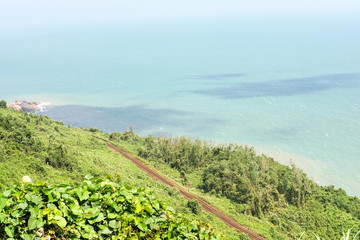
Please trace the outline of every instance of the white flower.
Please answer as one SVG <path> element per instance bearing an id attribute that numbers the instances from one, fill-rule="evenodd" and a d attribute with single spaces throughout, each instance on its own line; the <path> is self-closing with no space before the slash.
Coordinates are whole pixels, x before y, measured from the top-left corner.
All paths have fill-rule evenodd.
<path id="1" fill-rule="evenodd" d="M 22 179 L 22 183 L 30 183 L 32 181 L 30 177 L 28 176 L 24 176 Z"/>

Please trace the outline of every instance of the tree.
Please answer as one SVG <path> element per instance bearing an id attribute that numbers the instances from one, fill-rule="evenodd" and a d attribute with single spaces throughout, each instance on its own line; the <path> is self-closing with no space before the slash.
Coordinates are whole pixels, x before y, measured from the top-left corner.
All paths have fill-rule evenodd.
<path id="1" fill-rule="evenodd" d="M 7 104 L 5 100 L 1 100 L 0 103 L 0 108 L 6 109 L 7 108 Z"/>
<path id="2" fill-rule="evenodd" d="M 190 208 L 191 212 L 197 215 L 201 212 L 202 208 L 200 204 L 197 200 L 188 200 L 187 205 L 188 208 Z"/>

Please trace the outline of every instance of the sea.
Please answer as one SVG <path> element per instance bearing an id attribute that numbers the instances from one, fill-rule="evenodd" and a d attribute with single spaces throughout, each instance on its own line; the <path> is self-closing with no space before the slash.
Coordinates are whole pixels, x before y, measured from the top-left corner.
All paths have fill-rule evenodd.
<path id="1" fill-rule="evenodd" d="M 321 185 L 333 185 L 354 196 L 360 196 L 360 17 L 296 17 L 253 17 L 172 21 L 130 22 L 39 27 L 20 29 L 8 29 L 0 33 L 0 98 L 10 102 L 19 99 L 30 101 L 40 101 L 47 104 L 42 113 L 73 127 L 96 127 L 105 132 L 123 131 L 135 126 L 135 132 L 142 136 L 187 136 L 201 139 L 217 144 L 235 143 L 254 147 L 259 154 L 267 154 L 283 164 L 294 164 L 302 169 L 312 179 Z"/>

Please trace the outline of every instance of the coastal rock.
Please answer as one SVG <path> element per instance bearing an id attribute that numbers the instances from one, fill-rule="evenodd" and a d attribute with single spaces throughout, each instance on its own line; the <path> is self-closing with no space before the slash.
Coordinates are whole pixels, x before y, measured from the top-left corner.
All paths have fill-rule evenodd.
<path id="1" fill-rule="evenodd" d="M 29 102 L 22 100 L 15 100 L 15 103 L 9 104 L 7 106 L 16 110 L 17 111 L 21 111 L 19 110 L 25 111 L 30 113 L 34 113 L 42 110 L 42 109 L 40 105 L 42 103 L 38 102 Z"/>
<path id="2" fill-rule="evenodd" d="M 21 108 L 21 106 L 13 104 L 7 104 L 7 107 L 15 109 L 17 111 L 23 110 Z"/>

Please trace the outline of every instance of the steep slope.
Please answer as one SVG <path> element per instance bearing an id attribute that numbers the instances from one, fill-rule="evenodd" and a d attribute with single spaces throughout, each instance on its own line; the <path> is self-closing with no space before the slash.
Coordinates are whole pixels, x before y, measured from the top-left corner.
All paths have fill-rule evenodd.
<path id="1" fill-rule="evenodd" d="M 295 166 L 290 167 L 279 164 L 273 159 L 263 155 L 259 156 L 255 153 L 254 149 L 244 146 L 231 145 L 215 146 L 199 140 L 182 137 L 178 138 L 168 138 L 140 137 L 130 132 L 114 133 L 109 136 L 113 143 L 133 150 L 133 153 L 143 158 L 148 164 L 153 166 L 195 193 L 217 206 L 240 223 L 250 228 L 269 239 L 278 239 L 299 238 L 305 231 L 307 239 L 315 238 L 315 233 L 324 239 L 340 239 L 343 233 L 350 229 L 354 232 L 360 231 L 360 202 L 358 198 L 349 196 L 341 189 L 336 189 L 332 186 L 319 186 L 312 181 L 299 169 Z"/>
<path id="2" fill-rule="evenodd" d="M 319 186 L 306 177 L 304 173 L 295 166 L 290 167 L 282 165 L 267 156 L 258 156 L 252 148 L 234 145 L 214 146 L 196 139 L 180 138 L 168 138 L 140 137 L 129 131 L 121 133 L 103 133 L 95 128 L 88 129 L 67 127 L 60 122 L 55 122 L 46 116 L 42 116 L 0 108 L 0 189 L 4 190 L 17 182 L 25 175 L 29 175 L 32 179 L 45 181 L 51 184 L 82 182 L 85 175 L 105 177 L 111 174 L 121 174 L 123 184 L 151 189 L 156 195 L 191 219 L 199 219 L 217 227 L 219 231 L 224 231 L 224 239 L 239 239 L 239 234 L 230 229 L 213 215 L 193 210 L 187 200 L 183 199 L 177 190 L 151 180 L 131 162 L 110 151 L 102 139 L 111 140 L 114 145 L 125 148 L 140 157 L 150 165 L 194 194 L 213 204 L 241 224 L 269 239 L 292 239 L 301 237 L 308 239 L 315 239 L 314 233 L 325 239 L 340 239 L 342 232 L 346 232 L 350 229 L 354 232 L 360 231 L 360 202 L 358 198 L 349 196 L 342 190 L 331 186 L 325 187 Z"/>
<path id="3" fill-rule="evenodd" d="M 0 108 L 0 191 L 4 190 L 19 182 L 22 177 L 27 175 L 35 181 L 47 182 L 51 184 L 74 184 L 83 181 L 86 175 L 106 178 L 109 175 L 120 175 L 122 184 L 138 187 L 145 187 L 154 192 L 154 195 L 191 220 L 199 220 L 217 227 L 217 232 L 221 232 L 225 239 L 238 239 L 239 234 L 228 227 L 214 216 L 203 211 L 194 214 L 188 205 L 188 201 L 180 196 L 178 191 L 150 179 L 130 161 L 109 150 L 106 144 L 97 137 L 108 138 L 109 134 L 103 133 L 94 128 L 87 129 L 64 126 L 62 122 L 56 122 L 43 115 L 37 115 Z"/>

